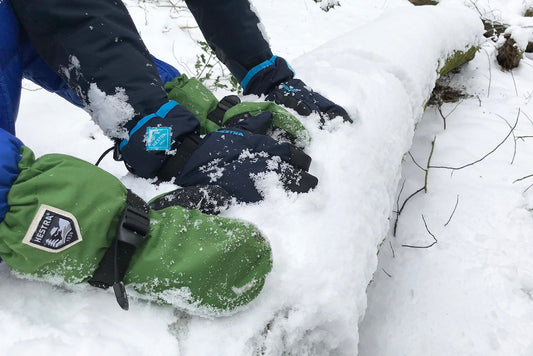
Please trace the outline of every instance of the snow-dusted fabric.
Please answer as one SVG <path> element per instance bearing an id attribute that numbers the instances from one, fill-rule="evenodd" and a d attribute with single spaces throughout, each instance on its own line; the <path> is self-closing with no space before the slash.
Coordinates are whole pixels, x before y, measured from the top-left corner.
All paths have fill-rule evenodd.
<path id="1" fill-rule="evenodd" d="M 271 49 L 261 27 L 261 23 L 249 0 L 230 0 L 222 1 L 200 0 L 186 0 L 187 5 L 193 14 L 206 40 L 215 51 L 218 57 L 227 66 L 238 81 L 242 81 L 248 71 L 258 64 L 272 57 Z"/>
<path id="2" fill-rule="evenodd" d="M 21 159 L 20 148 L 22 146 L 22 142 L 12 135 L 4 130 L 0 128 L 0 147 L 2 148 L 0 151 L 0 222 L 2 222 L 6 213 L 9 209 L 7 201 L 7 195 L 19 173 L 18 167 L 18 163 Z"/>

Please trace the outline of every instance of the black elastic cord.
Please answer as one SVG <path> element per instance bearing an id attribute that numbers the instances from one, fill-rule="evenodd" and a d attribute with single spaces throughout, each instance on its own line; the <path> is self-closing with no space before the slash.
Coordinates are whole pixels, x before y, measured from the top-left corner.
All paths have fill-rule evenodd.
<path id="1" fill-rule="evenodd" d="M 110 152 L 115 149 L 115 146 L 114 146 L 110 148 L 105 151 L 104 152 L 100 157 L 95 164 L 95 166 L 99 166 L 99 165 L 105 156 Z"/>

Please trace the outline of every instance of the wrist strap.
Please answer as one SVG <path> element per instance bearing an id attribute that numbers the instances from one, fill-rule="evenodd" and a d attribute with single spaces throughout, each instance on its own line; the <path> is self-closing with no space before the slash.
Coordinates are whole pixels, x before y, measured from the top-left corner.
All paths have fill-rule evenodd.
<path id="1" fill-rule="evenodd" d="M 235 95 L 229 95 L 222 98 L 218 103 L 216 108 L 207 115 L 207 118 L 211 121 L 215 123 L 219 126 L 222 126 L 224 116 L 227 110 L 240 103 L 240 98 Z"/>
<path id="2" fill-rule="evenodd" d="M 158 182 L 165 181 L 169 181 L 175 178 L 180 176 L 186 163 L 189 159 L 198 146 L 201 141 L 200 136 L 193 134 L 185 137 L 182 141 L 178 146 L 174 155 L 169 157 L 163 164 L 157 173 Z"/>
<path id="3" fill-rule="evenodd" d="M 112 285 L 118 303 L 123 310 L 128 310 L 129 306 L 127 296 L 123 282 L 124 277 L 136 248 L 141 247 L 145 242 L 148 236 L 150 226 L 149 213 L 150 208 L 147 203 L 135 194 L 128 190 L 127 199 L 127 204 L 121 216 L 117 230 L 116 236 L 100 262 L 99 266 L 95 271 L 88 283 L 93 286 L 106 289 Z"/>

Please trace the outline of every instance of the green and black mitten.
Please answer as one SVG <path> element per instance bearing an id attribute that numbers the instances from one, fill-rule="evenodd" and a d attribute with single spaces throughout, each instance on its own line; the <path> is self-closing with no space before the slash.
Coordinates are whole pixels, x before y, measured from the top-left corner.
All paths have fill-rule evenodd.
<path id="1" fill-rule="evenodd" d="M 219 101 L 198 79 L 190 78 L 183 74 L 166 83 L 165 87 L 169 100 L 174 100 L 189 109 L 200 122 L 200 134 L 206 134 L 211 133 L 223 127 L 233 126 L 239 121 L 246 118 L 255 116 L 263 112 L 271 112 L 273 116 L 272 126 L 276 132 L 270 133 L 274 138 L 285 137 L 302 148 L 310 141 L 310 134 L 303 124 L 294 116 L 280 106 L 272 102 L 240 102 L 239 96 L 233 95 L 227 96 Z"/>
<path id="2" fill-rule="evenodd" d="M 10 208 L 0 226 L 0 256 L 12 271 L 24 276 L 68 284 L 89 282 L 94 286 L 105 287 L 113 286 L 120 305 L 127 310 L 127 301 L 124 285 L 140 296 L 159 302 L 171 304 L 198 315 L 221 315 L 237 310 L 255 298 L 259 293 L 271 268 L 271 252 L 269 244 L 256 227 L 246 222 L 203 213 L 215 213 L 229 198 L 223 190 L 215 186 L 180 189 L 160 196 L 147 203 L 125 188 L 120 181 L 110 174 L 86 162 L 69 156 L 56 154 L 46 155 L 36 160 L 28 148 L 22 147 L 19 174 L 9 193 L 8 200 Z"/>

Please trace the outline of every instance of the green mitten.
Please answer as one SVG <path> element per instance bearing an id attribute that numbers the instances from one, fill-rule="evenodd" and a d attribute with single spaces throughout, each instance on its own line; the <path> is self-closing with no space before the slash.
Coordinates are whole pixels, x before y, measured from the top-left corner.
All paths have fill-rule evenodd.
<path id="1" fill-rule="evenodd" d="M 310 134 L 300 121 L 286 110 L 273 102 L 247 102 L 239 103 L 240 99 L 234 95 L 225 97 L 219 102 L 216 98 L 201 82 L 194 78 L 189 78 L 183 74 L 164 85 L 169 99 L 176 101 L 190 110 L 198 119 L 201 125 L 201 134 L 207 134 L 216 131 L 222 126 L 232 126 L 227 123 L 236 124 L 234 118 L 242 119 L 246 117 L 250 117 L 267 111 L 273 113 L 273 127 L 278 129 L 288 134 L 290 138 L 301 146 L 305 146 L 310 140 Z"/>
<path id="2" fill-rule="evenodd" d="M 268 243 L 253 225 L 238 220 L 204 214 L 200 210 L 214 213 L 227 197 L 219 187 L 190 187 L 165 194 L 147 204 L 130 192 L 112 175 L 84 161 L 65 155 L 46 155 L 35 161 L 32 151 L 23 146 L 18 177 L 8 195 L 9 210 L 0 226 L 0 256 L 12 270 L 20 274 L 57 283 L 80 283 L 90 281 L 92 285 L 120 287 L 122 281 L 141 296 L 159 302 L 168 303 L 200 315 L 216 315 L 233 311 L 248 303 L 258 295 L 271 268 L 271 251 Z M 120 288 L 115 291 L 119 300 Z"/>

